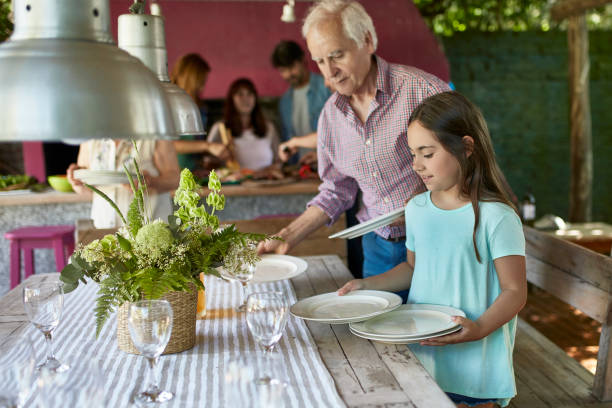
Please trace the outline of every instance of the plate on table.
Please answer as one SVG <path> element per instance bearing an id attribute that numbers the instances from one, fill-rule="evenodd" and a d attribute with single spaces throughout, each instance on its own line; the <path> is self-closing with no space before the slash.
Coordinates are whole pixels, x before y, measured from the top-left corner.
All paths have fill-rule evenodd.
<path id="1" fill-rule="evenodd" d="M 261 256 L 261 260 L 256 264 L 256 268 L 252 282 L 257 283 L 279 281 L 279 280 L 290 279 L 301 274 L 306 270 L 308 266 L 307 262 L 300 258 L 292 256 L 284 255 L 267 254 Z"/>
<path id="2" fill-rule="evenodd" d="M 322 294 L 303 299 L 291 306 L 290 311 L 293 316 L 307 320 L 330 324 L 339 324 L 362 321 L 379 315 L 391 311 L 400 306 L 402 301 L 401 297 L 391 292 L 370 290 L 357 290 L 340 297 L 336 292 Z"/>
<path id="3" fill-rule="evenodd" d="M 95 170 L 83 169 L 74 170 L 74 177 L 85 183 L 93 185 L 104 185 L 127 184 L 129 183 L 128 178 L 124 171 Z"/>
<path id="4" fill-rule="evenodd" d="M 366 321 L 355 323 L 351 323 L 350 327 L 353 332 L 361 337 L 389 340 L 397 339 L 426 338 L 433 336 L 437 336 L 449 330 L 457 330 L 461 326 L 451 320 L 451 317 L 456 315 L 465 317 L 465 313 L 458 309 L 447 306 L 428 304 L 407 304 L 401 306 L 390 312 Z"/>
<path id="5" fill-rule="evenodd" d="M 405 209 L 402 207 L 388 213 L 351 227 L 329 236 L 330 239 L 337 238 L 345 238 L 349 239 L 361 236 L 372 231 L 390 224 L 394 221 L 403 216 Z"/>

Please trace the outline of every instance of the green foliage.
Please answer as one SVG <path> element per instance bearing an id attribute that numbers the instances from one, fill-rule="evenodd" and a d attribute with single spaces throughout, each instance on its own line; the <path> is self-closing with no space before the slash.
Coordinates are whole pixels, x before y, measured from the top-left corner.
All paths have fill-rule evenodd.
<path id="1" fill-rule="evenodd" d="M 180 185 L 175 195 L 175 203 L 179 206 L 174 216 L 170 216 L 168 224 L 160 220 L 151 221 L 147 219 L 145 208 L 146 185 L 137 166 L 138 187 L 129 176 L 135 194 L 129 210 L 127 224 L 114 202 L 106 197 L 124 221 L 124 227 L 114 235 L 109 235 L 78 248 L 71 258 L 71 263 L 62 270 L 60 279 L 65 283 L 65 291 L 69 292 L 77 288 L 80 282 L 87 283 L 86 277 L 100 284 L 95 310 L 97 336 L 113 310 L 126 302 L 160 298 L 170 291 L 191 291 L 195 288 L 204 289 L 199 277 L 200 273 L 218 275 L 216 268 L 223 264 L 226 254 L 238 252 L 239 258 L 252 265 L 258 259 L 252 245 L 269 238 L 266 234 L 241 233 L 232 225 L 219 230 L 219 222 L 213 211 L 224 209 L 225 197 L 220 194 L 220 184 L 215 174 L 211 174 L 212 188 L 207 200 L 210 212 L 200 202 L 199 192 L 202 188 L 195 181 L 190 171 L 186 169 L 181 173 Z M 95 192 L 104 197 L 102 192 L 89 186 Z"/>
<path id="2" fill-rule="evenodd" d="M 492 32 L 497 31 L 547 31 L 553 28 L 565 29 L 565 23 L 557 24 L 550 19 L 550 8 L 554 2 L 550 0 L 414 0 L 415 4 L 430 28 L 438 35 L 450 36 L 457 32 L 462 32 L 467 30 Z M 612 5 L 592 10 L 587 13 L 587 21 L 590 29 L 612 29 Z"/>
<path id="3" fill-rule="evenodd" d="M 5 41 L 11 34 L 13 30 L 13 24 L 11 20 L 11 0 L 0 0 L 0 42 Z"/>

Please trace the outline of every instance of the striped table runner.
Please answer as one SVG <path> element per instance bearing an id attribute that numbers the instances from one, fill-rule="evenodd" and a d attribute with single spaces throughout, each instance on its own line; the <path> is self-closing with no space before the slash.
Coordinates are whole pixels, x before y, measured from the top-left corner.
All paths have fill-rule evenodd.
<path id="1" fill-rule="evenodd" d="M 161 388 L 175 393 L 175 399 L 162 406 L 169 407 L 229 407 L 225 378 L 226 366 L 238 356 L 253 353 L 261 353 L 248 330 L 244 314 L 237 313 L 233 310 L 241 301 L 241 286 L 237 283 L 229 283 L 213 277 L 207 277 L 207 318 L 198 321 L 196 344 L 193 349 L 177 354 L 160 356 L 159 363 Z M 98 339 L 95 339 L 95 321 L 93 312 L 97 289 L 97 284 L 89 283 L 66 295 L 63 318 L 54 334 L 55 353 L 58 359 L 71 365 L 81 364 L 85 361 L 98 359 L 104 379 L 105 407 L 130 407 L 132 395 L 141 388 L 147 370 L 145 358 L 120 351 L 116 344 L 116 317 L 108 321 Z M 321 360 L 316 346 L 306 326 L 302 320 L 289 316 L 288 323 L 276 350 L 286 370 L 288 386 L 284 398 L 284 407 L 345 407 L 337 392 L 332 378 Z M 271 283 L 249 284 L 249 292 L 272 290 L 284 291 L 290 304 L 294 304 L 296 297 L 291 283 L 285 280 Z M 25 334 L 32 339 L 39 355 L 44 355 L 43 335 L 30 325 Z M 29 400 L 30 404 L 36 397 L 36 390 Z"/>

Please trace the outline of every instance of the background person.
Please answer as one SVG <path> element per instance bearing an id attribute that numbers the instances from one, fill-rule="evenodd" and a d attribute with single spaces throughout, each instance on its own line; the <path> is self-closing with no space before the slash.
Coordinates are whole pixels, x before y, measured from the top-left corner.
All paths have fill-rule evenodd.
<path id="1" fill-rule="evenodd" d="M 303 50 L 295 41 L 281 41 L 276 46 L 271 56 L 271 63 L 290 87 L 282 96 L 279 105 L 279 110 L 281 122 L 281 138 L 284 143 L 295 137 L 310 135 L 317 130 L 318 119 L 323 106 L 332 93 L 326 87 L 322 76 L 309 71 Z M 300 157 L 308 151 L 300 151 L 298 147 L 307 148 L 310 144 L 301 144 L 298 140 L 289 146 L 294 154 L 300 152 Z"/>
<path id="2" fill-rule="evenodd" d="M 140 169 L 144 176 L 149 194 L 147 201 L 150 205 L 152 219 L 160 218 L 165 221 L 169 215 L 173 213 L 170 191 L 178 187 L 180 172 L 174 147 L 172 141 L 154 140 L 137 140 L 135 149 L 133 142 L 129 140 L 94 139 L 80 145 L 77 162 L 70 165 L 67 170 L 67 178 L 77 194 L 89 195 L 93 193 L 79 180 L 74 177 L 74 171 L 80 169 L 124 171 L 124 163 L 130 171 L 135 172 L 133 161 L 136 157 Z M 96 228 L 117 228 L 122 226 L 122 222 L 112 207 L 99 195 L 93 194 L 91 216 Z M 134 194 L 128 184 L 120 186 L 101 186 L 97 187 L 114 201 L 125 217 Z"/>
<path id="3" fill-rule="evenodd" d="M 412 67 L 390 64 L 374 54 L 377 47 L 377 37 L 371 18 L 357 1 L 323 0 L 310 9 L 302 28 L 311 56 L 336 93 L 327 100 L 319 119 L 317 134 L 318 171 L 322 181 L 319 194 L 307 204 L 306 212 L 278 233 L 285 241 L 268 241 L 260 245 L 259 252 L 285 253 L 322 225 L 334 223 L 340 215 L 354 204 L 361 191 L 361 207 L 356 217 L 362 222 L 403 207 L 406 200 L 425 190 L 425 186 L 413 169 L 406 141 L 408 117 L 420 102 L 428 96 L 448 90 L 448 86 L 438 78 Z M 406 259 L 404 225 L 396 225 L 381 228 L 362 237 L 363 253 L 363 276 L 369 276 L 385 272 Z"/>
<path id="4" fill-rule="evenodd" d="M 210 69 L 209 65 L 199 54 L 191 53 L 182 56 L 175 64 L 170 75 L 172 82 L 184 90 L 194 101 L 199 109 L 204 129 L 206 129 L 207 121 L 207 111 L 206 106 L 200 95 L 202 94 Z M 225 146 L 219 143 L 210 143 L 205 140 L 204 136 L 182 135 L 179 140 L 174 141 L 174 146 L 178 156 L 178 161 L 180 168 L 189 168 L 192 172 L 197 170 L 201 165 L 202 154 L 207 152 L 224 160 L 228 159 L 232 156 Z"/>
<path id="5" fill-rule="evenodd" d="M 408 131 L 408 144 L 413 158 L 413 167 L 430 190 L 414 197 L 405 208 L 407 261 L 381 275 L 362 280 L 349 281 L 338 292 L 342 294 L 358 289 L 393 290 L 410 289 L 409 303 L 447 305 L 464 311 L 467 317 L 453 316 L 452 320 L 463 328 L 452 334 L 431 338 L 409 346 L 440 386 L 459 407 L 475 406 L 480 407 L 506 406 L 516 392 L 512 355 L 516 330 L 516 316 L 526 302 L 527 292 L 525 257 L 525 241 L 521 222 L 504 185 L 503 176 L 497 164 L 487 126 L 479 109 L 458 92 L 446 92 L 427 98 L 412 114 Z"/>
<path id="6" fill-rule="evenodd" d="M 272 122 L 266 119 L 259 103 L 256 88 L 252 81 L 247 78 L 239 78 L 231 84 L 226 98 L 224 110 L 224 120 L 216 123 L 212 128 L 207 140 L 212 143 L 223 143 L 222 131 L 230 131 L 233 145 L 233 157 L 241 167 L 253 170 L 263 170 L 277 161 L 276 154 L 279 142 L 278 134 Z"/>

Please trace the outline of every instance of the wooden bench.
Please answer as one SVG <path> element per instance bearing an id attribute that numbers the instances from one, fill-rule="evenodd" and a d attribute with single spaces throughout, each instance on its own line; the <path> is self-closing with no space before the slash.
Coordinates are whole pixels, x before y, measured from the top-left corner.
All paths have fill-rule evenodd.
<path id="1" fill-rule="evenodd" d="M 612 355 L 610 351 L 612 339 L 612 313 L 610 292 L 612 275 L 612 258 L 525 226 L 527 273 L 528 281 L 571 305 L 602 324 L 597 363 L 596 374 L 592 374 L 557 346 L 523 320 L 519 318 L 514 355 L 514 366 L 517 383 L 517 396 L 511 402 L 510 407 L 553 407 L 557 408 L 582 407 L 612 407 L 612 394 Z"/>

